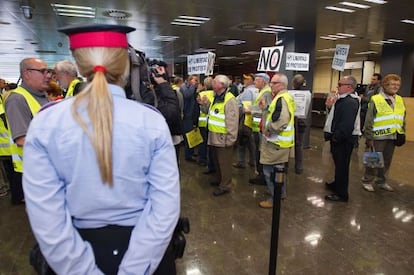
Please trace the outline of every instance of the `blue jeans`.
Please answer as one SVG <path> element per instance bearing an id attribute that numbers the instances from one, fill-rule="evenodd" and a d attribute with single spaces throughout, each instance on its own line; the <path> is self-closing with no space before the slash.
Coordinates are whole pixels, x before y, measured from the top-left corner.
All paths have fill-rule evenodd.
<path id="1" fill-rule="evenodd" d="M 277 176 L 275 172 L 274 179 L 271 180 L 271 175 L 275 167 L 278 168 L 284 168 L 286 164 L 282 163 L 281 164 L 277 164 L 273 165 L 263 164 L 263 171 L 266 183 L 270 192 L 271 196 L 268 200 L 273 202 L 274 194 L 274 189 Z M 285 174 L 284 178 L 284 182 L 282 186 L 282 196 L 286 195 L 286 191 L 287 175 Z"/>

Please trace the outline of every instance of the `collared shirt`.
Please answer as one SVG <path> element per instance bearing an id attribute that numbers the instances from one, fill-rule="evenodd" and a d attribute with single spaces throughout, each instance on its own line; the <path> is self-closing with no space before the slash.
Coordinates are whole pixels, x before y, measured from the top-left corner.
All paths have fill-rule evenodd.
<path id="1" fill-rule="evenodd" d="M 112 187 L 102 182 L 94 150 L 87 136 L 73 117 L 71 108 L 75 98 L 69 98 L 40 112 L 32 121 L 26 139 L 24 150 L 23 184 L 25 195 L 27 211 L 34 234 L 47 261 L 58 274 L 103 274 L 96 266 L 93 252 L 89 243 L 83 241 L 75 228 L 97 228 L 109 225 L 134 226 L 129 245 L 119 268 L 119 274 L 152 274 L 160 261 L 169 242 L 179 216 L 180 204 L 179 178 L 175 152 L 167 124 L 161 114 L 137 102 L 126 99 L 124 90 L 117 86 L 110 85 L 113 101 L 113 167 L 114 183 Z M 80 114 L 85 117 L 85 111 Z"/>

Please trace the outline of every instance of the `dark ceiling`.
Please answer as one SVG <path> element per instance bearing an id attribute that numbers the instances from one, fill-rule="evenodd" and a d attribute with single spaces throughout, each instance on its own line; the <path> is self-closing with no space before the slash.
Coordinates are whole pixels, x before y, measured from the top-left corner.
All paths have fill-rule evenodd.
<path id="1" fill-rule="evenodd" d="M 210 0 L 175 1 L 171 0 L 72 0 L 61 0 L 57 2 L 46 0 L 2 0 L 0 6 L 0 27 L 2 35 L 0 42 L 0 77 L 8 79 L 18 75 L 18 63 L 24 57 L 39 56 L 52 66 L 56 61 L 70 58 L 66 37 L 55 30 L 59 27 L 74 24 L 101 23 L 115 23 L 128 25 L 138 29 L 129 35 L 130 44 L 145 52 L 149 58 L 163 59 L 171 64 L 185 62 L 186 56 L 211 49 L 217 54 L 216 63 L 239 65 L 256 62 L 261 47 L 275 46 L 276 34 L 262 33 L 255 31 L 273 25 L 294 26 L 294 30 L 279 33 L 278 38 L 282 39 L 289 32 L 313 32 L 315 36 L 315 52 L 309 53 L 318 59 L 332 58 L 333 53 L 324 49 L 334 48 L 336 44 L 350 44 L 349 58 L 380 60 L 382 45 L 370 43 L 391 39 L 403 40 L 399 44 L 414 45 L 414 25 L 400 22 L 405 19 L 414 20 L 414 0 L 388 0 L 386 4 L 375 4 L 360 0 L 352 0 L 352 2 L 371 6 L 366 9 L 354 8 L 354 13 L 345 13 L 325 9 L 326 6 L 349 8 L 338 1 L 326 0 L 258 0 L 254 1 L 236 0 L 228 0 L 224 1 Z M 59 16 L 51 4 L 61 4 L 91 7 L 95 15 L 91 18 Z M 211 19 L 200 26 L 178 26 L 170 23 L 180 15 L 207 17 Z M 21 8 L 22 3 L 30 2 L 33 7 L 31 19 L 24 18 Z M 321 36 L 334 35 L 338 33 L 352 34 L 356 37 L 333 40 L 320 39 Z M 233 46 L 221 45 L 217 43 L 228 39 L 245 40 L 244 44 Z M 177 36 L 175 41 L 157 41 L 153 39 L 160 36 Z M 355 54 L 367 51 L 377 52 L 369 54 Z"/>

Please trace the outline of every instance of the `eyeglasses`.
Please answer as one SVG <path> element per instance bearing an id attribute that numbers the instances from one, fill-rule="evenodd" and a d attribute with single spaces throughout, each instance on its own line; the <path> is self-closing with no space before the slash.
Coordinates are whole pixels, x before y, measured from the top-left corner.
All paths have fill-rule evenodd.
<path id="1" fill-rule="evenodd" d="M 52 74 L 52 70 L 48 69 L 49 68 L 37 69 L 33 68 L 29 68 L 25 70 L 31 71 L 35 71 L 39 72 L 44 75 L 48 74 Z"/>
<path id="2" fill-rule="evenodd" d="M 351 85 L 352 84 L 344 83 L 338 83 L 338 87 L 339 87 L 347 85 Z"/>
<path id="3" fill-rule="evenodd" d="M 275 81 L 273 81 L 268 84 L 273 85 L 275 85 L 283 82 Z"/>

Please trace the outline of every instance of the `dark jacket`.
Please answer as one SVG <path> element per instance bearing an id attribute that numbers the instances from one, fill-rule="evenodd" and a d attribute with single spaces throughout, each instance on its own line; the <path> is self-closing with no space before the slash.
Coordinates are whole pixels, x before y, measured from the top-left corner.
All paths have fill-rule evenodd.
<path id="1" fill-rule="evenodd" d="M 168 82 L 157 85 L 155 89 L 155 93 L 157 97 L 158 103 L 157 108 L 165 118 L 170 130 L 171 135 L 180 135 L 184 132 L 182 130 L 181 111 L 179 105 L 178 99 L 175 90 L 174 92 Z"/>
<path id="2" fill-rule="evenodd" d="M 336 142 L 346 142 L 355 143 L 358 137 L 359 136 L 353 134 L 355 123 L 356 118 L 358 114 L 359 104 L 358 100 L 349 95 L 345 97 L 338 99 L 335 104 L 334 114 L 332 122 L 331 133 L 332 131 L 331 141 Z"/>

